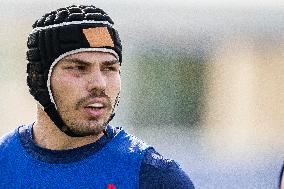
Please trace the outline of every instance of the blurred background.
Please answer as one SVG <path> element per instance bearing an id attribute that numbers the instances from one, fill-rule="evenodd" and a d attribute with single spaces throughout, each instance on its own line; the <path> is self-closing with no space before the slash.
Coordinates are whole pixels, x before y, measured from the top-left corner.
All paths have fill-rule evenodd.
<path id="1" fill-rule="evenodd" d="M 142 1 L 134 0 L 58 1 L 53 0 L 45 1 L 28 0 L 30 1 L 1 0 L 0 58 L 0 107 L 1 135 L 13 129 L 18 125 L 35 121 L 36 105 L 26 86 L 26 40 L 34 21 L 48 11 L 72 4 L 94 4 L 103 9 L 112 17 L 119 32 L 123 43 L 122 86 L 121 98 L 117 114 L 111 125 L 122 126 L 129 132 L 137 136 L 156 148 L 164 156 L 175 159 L 190 176 L 197 189 L 270 189 L 277 188 L 280 171 L 284 158 L 284 37 L 284 0 L 230 0 L 226 1 L 216 0 L 163 0 Z"/>

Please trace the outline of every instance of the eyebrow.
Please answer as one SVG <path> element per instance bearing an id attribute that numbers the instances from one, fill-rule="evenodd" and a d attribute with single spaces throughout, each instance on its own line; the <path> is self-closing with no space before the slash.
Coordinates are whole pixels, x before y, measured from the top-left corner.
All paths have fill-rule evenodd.
<path id="1" fill-rule="evenodd" d="M 66 62 L 77 64 L 85 65 L 86 64 L 91 64 L 91 62 L 82 60 L 77 58 L 69 58 L 71 59 L 66 58 L 65 61 Z M 117 64 L 120 62 L 116 59 L 112 59 L 114 60 L 107 60 L 100 62 L 101 64 L 106 65 L 110 65 Z"/>

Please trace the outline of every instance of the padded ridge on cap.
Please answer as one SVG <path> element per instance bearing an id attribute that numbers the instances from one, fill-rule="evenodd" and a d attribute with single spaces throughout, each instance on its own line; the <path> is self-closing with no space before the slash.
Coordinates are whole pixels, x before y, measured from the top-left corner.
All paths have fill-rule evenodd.
<path id="1" fill-rule="evenodd" d="M 85 17 L 86 16 L 82 13 L 73 13 L 69 15 L 68 20 L 69 21 L 82 21 Z"/>
<path id="2" fill-rule="evenodd" d="M 98 13 L 96 10 L 96 8 L 92 7 L 87 7 L 83 9 L 84 13 Z"/>
<path id="3" fill-rule="evenodd" d="M 49 26 L 51 25 L 60 23 L 65 22 L 75 21 L 92 20 L 103 21 L 107 21 L 111 24 L 114 24 L 113 20 L 102 10 L 93 6 L 79 6 L 73 5 L 68 7 L 59 9 L 57 11 L 53 11 L 44 15 L 44 16 L 39 19 L 33 24 L 33 28 Z"/>
<path id="4" fill-rule="evenodd" d="M 72 13 L 70 14 L 75 13 L 82 13 L 83 12 L 81 8 L 77 7 L 70 7 L 72 8 L 68 9 L 69 13 Z"/>
<path id="5" fill-rule="evenodd" d="M 56 24 L 63 22 L 68 16 L 68 11 L 66 10 L 62 10 L 60 11 L 56 14 L 56 16 L 54 22 Z"/>
<path id="6" fill-rule="evenodd" d="M 52 25 L 54 24 L 54 20 L 56 16 L 57 15 L 51 14 L 53 15 L 50 15 L 45 19 L 44 24 L 45 26 Z"/>
<path id="7" fill-rule="evenodd" d="M 38 46 L 38 34 L 36 31 L 35 33 L 31 33 L 28 37 L 27 46 L 29 48 L 33 48 Z"/>

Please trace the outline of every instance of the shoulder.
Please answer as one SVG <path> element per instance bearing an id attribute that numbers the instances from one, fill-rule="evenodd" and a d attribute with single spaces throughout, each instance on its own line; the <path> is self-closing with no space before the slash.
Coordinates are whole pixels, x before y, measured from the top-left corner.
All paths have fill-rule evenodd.
<path id="1" fill-rule="evenodd" d="M 153 188 L 178 189 L 194 189 L 193 183 L 191 181 L 189 177 L 174 160 L 172 160 L 165 158 L 157 152 L 152 148 L 149 148 L 145 154 L 144 158 L 141 165 L 140 174 L 140 188 L 145 188 L 149 189 Z"/>
<path id="2" fill-rule="evenodd" d="M 125 151 L 123 150 L 133 153 L 137 153 L 142 154 L 140 153 L 145 152 L 146 149 L 150 147 L 150 146 L 135 136 L 130 134 L 129 134 L 122 129 L 124 128 L 116 128 L 116 136 L 114 137 L 114 141 L 116 141 L 118 145 L 119 146 L 113 146 L 116 148 L 120 150 Z"/>

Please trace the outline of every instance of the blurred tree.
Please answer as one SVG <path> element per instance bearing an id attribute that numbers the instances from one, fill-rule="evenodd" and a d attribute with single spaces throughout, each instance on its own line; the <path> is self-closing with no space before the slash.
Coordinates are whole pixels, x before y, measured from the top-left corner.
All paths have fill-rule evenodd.
<path id="1" fill-rule="evenodd" d="M 131 93 L 131 98 L 133 106 L 132 115 L 132 123 L 140 124 L 142 123 L 148 125 L 155 124 L 195 125 L 198 124 L 201 118 L 201 114 L 203 109 L 203 82 L 205 66 L 204 61 L 200 58 L 185 56 L 166 56 L 158 54 L 152 54 L 150 55 L 143 55 L 138 58 L 136 80 Z"/>

